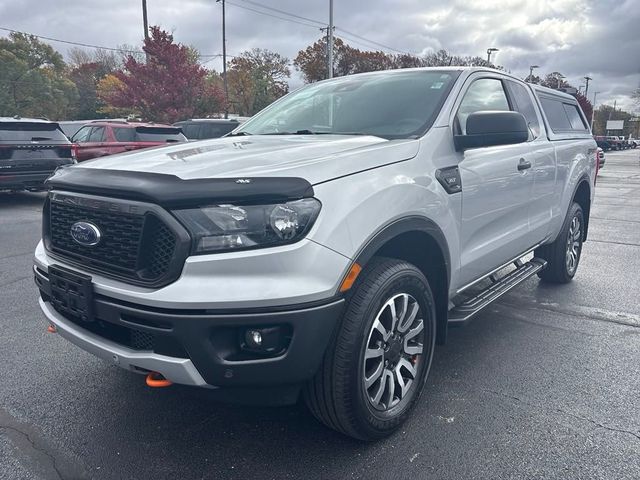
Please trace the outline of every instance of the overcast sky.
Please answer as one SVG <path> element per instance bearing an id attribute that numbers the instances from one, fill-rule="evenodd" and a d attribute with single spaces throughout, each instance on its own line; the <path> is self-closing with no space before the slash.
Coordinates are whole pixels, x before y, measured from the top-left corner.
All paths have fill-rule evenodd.
<path id="1" fill-rule="evenodd" d="M 597 103 L 618 101 L 619 106 L 631 108 L 630 92 L 640 85 L 640 0 L 501 0 L 455 1 L 407 0 L 334 0 L 334 23 L 338 29 L 336 35 L 345 37 L 352 46 L 363 49 L 395 50 L 417 54 L 444 48 L 455 54 L 486 56 L 487 47 L 500 48 L 493 60 L 521 78 L 528 74 L 529 65 L 539 65 L 538 75 L 560 70 L 574 86 L 580 85 L 585 74 L 592 77 L 588 95 L 593 100 L 593 92 L 599 91 Z M 139 45 L 143 32 L 140 0 L 47 0 L 0 0 L 0 27 L 8 28 L 66 40 L 113 47 L 124 44 Z M 234 54 L 255 47 L 271 49 L 293 59 L 298 51 L 320 38 L 319 24 L 260 8 L 260 4 L 321 22 L 328 22 L 329 0 L 227 0 L 227 53 Z M 203 54 L 221 54 L 221 5 L 214 0 L 148 0 L 149 25 L 158 25 L 174 33 L 176 41 L 196 46 Z M 64 53 L 71 47 L 60 43 L 49 42 Z M 221 61 L 213 58 L 206 65 L 220 69 Z M 293 88 L 301 83 L 299 74 L 290 80 Z M 382 44 L 389 48 L 381 48 L 354 35 Z M 259 10 L 272 16 L 257 13 L 248 9 Z M 285 17 L 298 23 L 274 17 Z"/>

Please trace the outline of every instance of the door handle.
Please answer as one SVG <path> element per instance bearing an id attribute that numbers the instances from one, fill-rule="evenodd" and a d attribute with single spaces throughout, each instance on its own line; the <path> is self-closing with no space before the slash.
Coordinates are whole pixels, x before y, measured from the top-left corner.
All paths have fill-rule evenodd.
<path id="1" fill-rule="evenodd" d="M 523 158 L 520 158 L 517 167 L 518 171 L 522 171 L 531 168 L 532 166 L 531 162 L 528 161 Z"/>

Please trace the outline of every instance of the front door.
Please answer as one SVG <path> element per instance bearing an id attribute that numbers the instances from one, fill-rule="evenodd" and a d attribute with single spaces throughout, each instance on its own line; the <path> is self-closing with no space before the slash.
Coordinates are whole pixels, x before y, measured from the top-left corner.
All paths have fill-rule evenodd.
<path id="1" fill-rule="evenodd" d="M 528 203 L 533 189 L 533 176 L 531 172 L 530 147 L 527 143 L 469 149 L 460 154 L 459 167 L 462 183 L 461 254 L 461 283 L 465 285 L 487 274 L 499 266 L 507 262 L 532 246 L 529 235 Z M 512 110 L 501 77 L 488 75 L 473 78 L 462 98 L 455 119 L 455 128 L 464 134 L 468 115 L 474 112 L 492 110 Z"/>

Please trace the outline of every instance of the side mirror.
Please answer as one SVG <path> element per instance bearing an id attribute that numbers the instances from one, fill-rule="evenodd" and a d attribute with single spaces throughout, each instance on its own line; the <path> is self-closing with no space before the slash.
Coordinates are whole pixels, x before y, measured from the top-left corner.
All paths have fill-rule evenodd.
<path id="1" fill-rule="evenodd" d="M 502 145 L 522 143 L 527 141 L 529 137 L 529 131 L 526 119 L 521 113 L 510 111 L 481 111 L 470 114 L 466 120 L 466 135 L 454 135 L 454 143 L 457 151 L 462 151 L 473 148 Z"/>

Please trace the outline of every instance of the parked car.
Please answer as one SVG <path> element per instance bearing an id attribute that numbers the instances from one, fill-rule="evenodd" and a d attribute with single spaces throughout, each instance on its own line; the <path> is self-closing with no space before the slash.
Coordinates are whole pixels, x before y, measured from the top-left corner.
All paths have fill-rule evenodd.
<path id="1" fill-rule="evenodd" d="M 44 181 L 59 167 L 75 163 L 70 142 L 56 123 L 41 119 L 12 117 L 0 117 L 0 191 L 18 191 L 23 190 L 38 191 L 43 189 Z"/>
<path id="2" fill-rule="evenodd" d="M 598 147 L 602 148 L 604 151 L 608 151 L 613 149 L 613 146 L 611 142 L 604 136 L 594 136 L 594 140 L 596 141 Z"/>
<path id="3" fill-rule="evenodd" d="M 604 152 L 602 148 L 598 147 L 597 150 L 598 164 L 599 162 L 598 170 L 602 169 L 604 167 L 605 163 L 605 156 Z"/>
<path id="4" fill-rule="evenodd" d="M 75 135 L 80 128 L 88 124 L 93 122 L 116 121 L 126 122 L 127 120 L 123 118 L 115 119 L 96 119 L 82 120 L 62 121 L 58 122 L 65 135 L 70 139 Z"/>
<path id="5" fill-rule="evenodd" d="M 81 162 L 89 159 L 135 150 L 174 143 L 183 142 L 187 140 L 180 129 L 169 125 L 121 121 L 96 121 L 82 127 L 72 138 L 77 159 Z"/>
<path id="6" fill-rule="evenodd" d="M 44 208 L 43 238 L 35 252 L 35 275 L 49 329 L 112 364 L 146 376 L 149 386 L 162 387 L 174 383 L 213 388 L 210 395 L 246 402 L 295 403 L 301 394 L 313 414 L 328 426 L 358 439 L 375 440 L 391 434 L 408 418 L 425 385 L 436 343 L 445 343 L 448 326 L 461 325 L 503 294 L 536 274 L 546 283 L 568 283 L 575 277 L 587 235 L 598 160 L 586 119 L 574 96 L 524 82 L 502 71 L 476 67 L 448 67 L 372 72 L 312 83 L 270 105 L 227 137 L 136 153 L 136 158 L 117 156 L 60 170 L 47 182 L 51 190 Z"/>
<path id="7" fill-rule="evenodd" d="M 240 125 L 241 121 L 237 119 L 191 119 L 174 123 L 173 125 L 182 129 L 185 136 L 190 140 L 201 140 L 222 137 L 236 128 Z"/>

